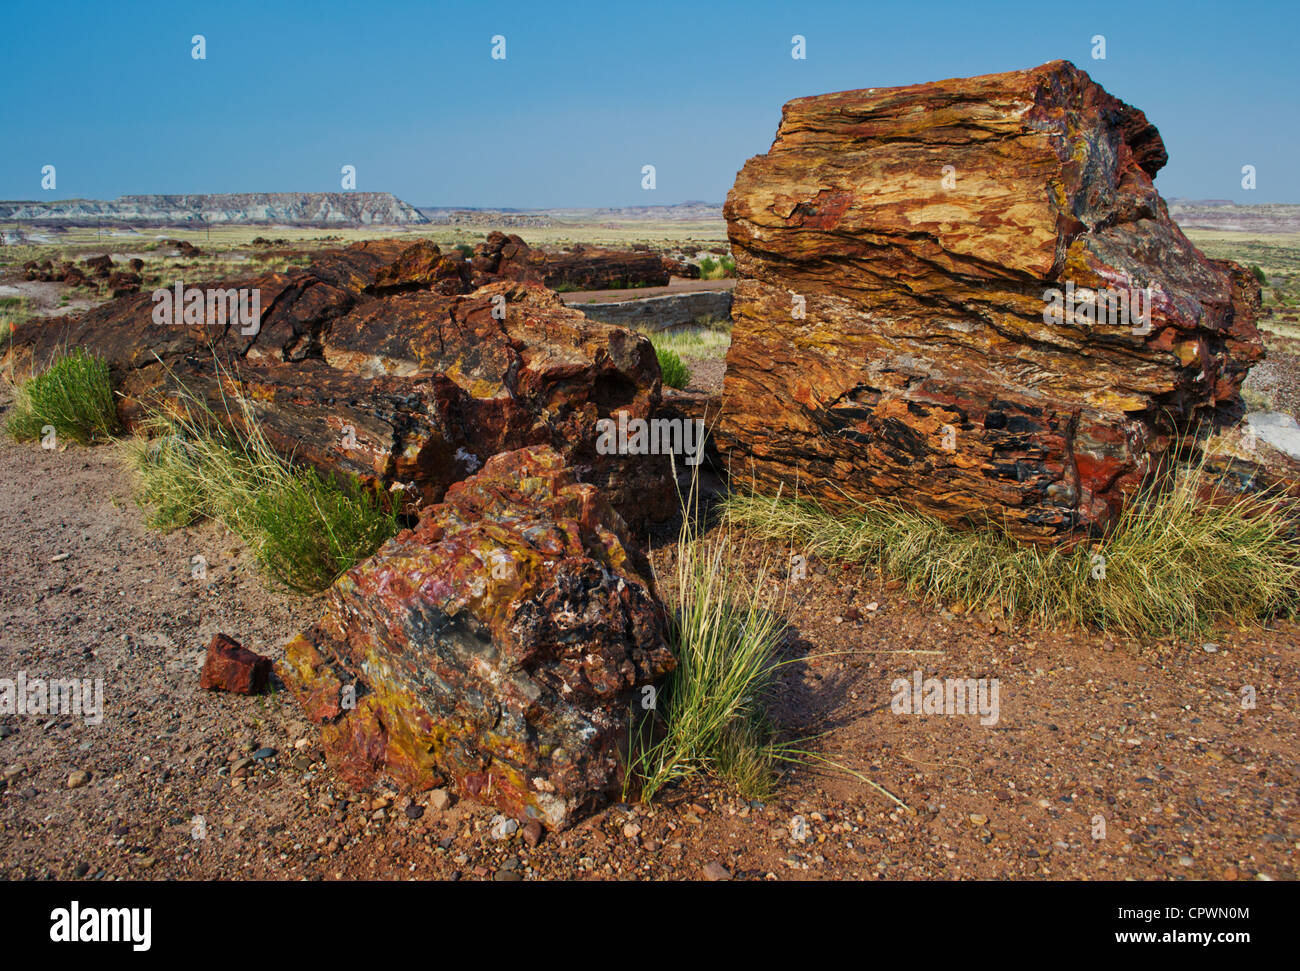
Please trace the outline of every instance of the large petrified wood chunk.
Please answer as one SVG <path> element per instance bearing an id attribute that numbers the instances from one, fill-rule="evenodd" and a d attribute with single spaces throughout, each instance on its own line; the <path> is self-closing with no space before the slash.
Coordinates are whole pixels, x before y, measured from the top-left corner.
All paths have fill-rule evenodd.
<path id="1" fill-rule="evenodd" d="M 664 638 L 664 617 L 647 564 L 618 516 L 593 485 L 579 484 L 556 450 L 539 446 L 493 456 L 477 475 L 451 486 L 443 502 L 424 511 L 415 529 L 404 531 L 334 584 L 323 619 L 288 645 L 284 678 L 310 718 L 322 724 L 327 757 L 345 780 L 364 787 L 381 774 L 413 788 L 429 788 L 448 775 L 463 794 L 558 829 L 618 786 L 633 690 L 671 671 L 674 662 Z"/>
<path id="2" fill-rule="evenodd" d="M 242 421 L 243 413 L 231 400 L 245 398 L 274 448 L 324 472 L 359 477 L 369 485 L 401 496 L 408 510 L 440 500 L 448 486 L 477 470 L 492 454 L 535 444 L 552 444 L 585 482 L 595 483 L 626 520 L 637 526 L 669 517 L 676 507 L 667 457 L 598 453 L 598 420 L 623 412 L 631 419 L 650 419 L 659 405 L 661 377 L 650 341 L 630 330 L 589 320 L 536 282 L 497 282 L 465 294 L 468 263 L 445 257 L 433 244 L 376 241 L 322 254 L 310 265 L 248 279 L 191 284 L 201 291 L 245 289 L 260 294 L 261 323 L 254 333 L 221 315 L 194 325 L 157 323 L 150 293 L 103 303 L 78 318 L 30 321 L 18 327 L 3 362 L 7 373 L 19 378 L 42 366 L 67 347 L 83 347 L 107 359 L 128 427 L 183 383 L 223 420 Z"/>
<path id="3" fill-rule="evenodd" d="M 1157 464 L 1172 437 L 1201 419 L 1232 415 L 1245 373 L 1263 354 L 1254 321 L 1259 289 L 1238 266 L 1201 255 L 1172 221 L 1151 180 L 1168 158 L 1159 134 L 1140 111 L 1113 98 L 1071 64 L 1058 61 L 1028 71 L 798 99 L 787 104 L 772 150 L 745 163 L 724 207 L 738 270 L 719 439 L 733 467 L 768 489 L 782 483 L 828 499 L 892 496 L 952 523 L 996 519 L 1025 540 L 1046 540 L 1074 529 L 1102 530 Z M 1097 292 L 1130 294 L 1150 292 L 1149 320 L 1099 318 Z M 1053 291 L 1077 297 L 1074 313 L 1046 314 Z"/>

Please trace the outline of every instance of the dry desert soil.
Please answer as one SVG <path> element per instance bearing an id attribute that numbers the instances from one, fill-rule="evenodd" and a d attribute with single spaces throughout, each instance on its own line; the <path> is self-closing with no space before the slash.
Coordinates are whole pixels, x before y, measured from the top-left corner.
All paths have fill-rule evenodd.
<path id="1" fill-rule="evenodd" d="M 286 639 L 317 617 L 321 601 L 269 590 L 240 542 L 211 523 L 161 536 L 146 529 L 113 446 L 42 448 L 0 443 L 0 677 L 103 678 L 103 718 L 97 725 L 70 716 L 0 714 L 0 875 L 10 879 L 728 879 L 1293 879 L 1300 829 L 1296 810 L 1300 736 L 1300 638 L 1295 623 L 1222 629 L 1196 641 L 1141 644 L 1096 634 L 1019 629 L 922 602 L 872 576 L 810 563 L 808 577 L 792 586 L 793 622 L 777 713 L 785 730 L 825 760 L 792 767 L 767 803 L 749 802 L 708 779 L 669 791 L 653 806 L 616 805 L 532 846 L 519 834 L 498 841 L 491 833 L 492 810 L 439 793 L 353 792 L 322 762 L 317 735 L 281 688 L 258 698 L 203 692 L 197 675 L 205 644 L 219 630 L 278 660 Z M 977 716 L 894 715 L 890 683 L 919 669 L 927 677 L 996 678 L 1000 687 L 1000 718 L 986 727 Z M 650 537 L 657 571 L 671 570 L 671 535 Z M 206 558 L 206 577 L 190 576 L 194 555 Z"/>

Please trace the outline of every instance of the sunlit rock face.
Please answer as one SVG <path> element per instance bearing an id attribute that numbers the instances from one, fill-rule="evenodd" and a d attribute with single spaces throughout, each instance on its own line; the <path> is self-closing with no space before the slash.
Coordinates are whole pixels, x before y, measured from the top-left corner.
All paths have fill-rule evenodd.
<path id="1" fill-rule="evenodd" d="M 888 89 L 860 90 L 799 99 L 786 105 L 772 150 L 745 163 L 724 208 L 739 273 L 718 440 L 733 468 L 765 489 L 785 484 L 826 499 L 893 497 L 953 524 L 995 520 L 1023 539 L 1046 542 L 1077 530 L 1104 531 L 1179 433 L 1201 418 L 1233 414 L 1247 369 L 1263 355 L 1255 323 L 1259 287 L 1239 266 L 1200 254 L 1172 221 L 1151 180 L 1168 159 L 1160 136 L 1142 112 L 1112 97 L 1071 64 L 1059 60 L 1031 70 Z"/>

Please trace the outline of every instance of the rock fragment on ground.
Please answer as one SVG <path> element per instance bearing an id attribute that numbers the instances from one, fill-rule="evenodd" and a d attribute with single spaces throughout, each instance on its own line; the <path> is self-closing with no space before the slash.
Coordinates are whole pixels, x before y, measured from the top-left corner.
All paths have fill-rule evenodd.
<path id="1" fill-rule="evenodd" d="M 247 695 L 261 694 L 267 688 L 272 670 L 272 663 L 270 659 L 245 648 L 238 642 L 223 633 L 216 633 L 208 644 L 205 660 L 201 673 L 200 686 L 203 690 L 228 692 Z"/>

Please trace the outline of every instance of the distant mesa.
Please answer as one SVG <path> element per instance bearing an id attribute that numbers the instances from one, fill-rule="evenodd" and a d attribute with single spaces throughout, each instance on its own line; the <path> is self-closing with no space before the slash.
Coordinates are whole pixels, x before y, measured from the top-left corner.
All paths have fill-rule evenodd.
<path id="1" fill-rule="evenodd" d="M 419 212 L 433 224 L 520 228 L 542 228 L 560 224 L 590 224 L 607 225 L 625 221 L 644 222 L 716 222 L 721 226 L 723 220 L 721 204 L 698 201 L 687 201 L 670 205 L 584 208 L 574 207 L 538 209 L 418 206 Z"/>
<path id="2" fill-rule="evenodd" d="M 84 200 L 0 202 L 0 220 L 28 221 L 42 224 L 93 225 L 105 222 L 157 226 L 272 224 L 303 226 L 365 226 L 423 224 L 429 221 L 414 207 L 387 192 L 353 192 L 341 193 L 288 192 L 284 193 L 238 193 L 230 194 L 128 195 L 112 201 Z"/>
<path id="3" fill-rule="evenodd" d="M 1227 200 L 1192 200 L 1175 198 L 1168 201 L 1169 214 L 1183 229 L 1246 232 L 1263 235 L 1294 233 L 1300 232 L 1300 205 L 1288 204 L 1262 204 L 1240 205 Z"/>

